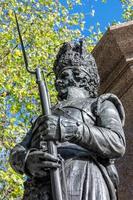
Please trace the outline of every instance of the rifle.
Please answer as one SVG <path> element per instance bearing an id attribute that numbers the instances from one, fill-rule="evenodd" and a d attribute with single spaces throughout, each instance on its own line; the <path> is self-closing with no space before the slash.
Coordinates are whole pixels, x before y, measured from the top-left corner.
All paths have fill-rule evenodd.
<path id="1" fill-rule="evenodd" d="M 39 93 L 41 102 L 42 110 L 43 115 L 49 115 L 51 114 L 50 103 L 48 96 L 48 92 L 46 84 L 45 79 L 43 80 L 41 72 L 41 70 L 38 66 L 35 71 L 31 71 L 28 66 L 28 61 L 25 50 L 21 34 L 20 30 L 19 25 L 15 11 L 14 11 L 16 22 L 18 32 L 20 41 L 23 54 L 26 70 L 31 74 L 37 75 L 36 76 L 36 81 L 38 85 Z M 52 195 L 54 200 L 63 200 L 62 193 L 60 178 L 59 168 L 55 169 L 52 169 L 50 172 L 51 179 Z M 48 143 L 47 141 L 48 151 L 49 153 L 57 157 L 57 148 L 55 142 L 51 141 L 49 141 Z M 43 145 L 44 144 L 40 143 L 42 149 L 43 149 Z"/>

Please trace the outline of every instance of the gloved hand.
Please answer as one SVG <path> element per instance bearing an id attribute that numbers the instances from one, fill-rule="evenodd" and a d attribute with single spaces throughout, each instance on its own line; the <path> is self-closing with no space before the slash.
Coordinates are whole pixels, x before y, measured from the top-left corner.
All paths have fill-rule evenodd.
<path id="1" fill-rule="evenodd" d="M 66 141 L 74 143 L 78 142 L 78 140 L 80 140 L 82 133 L 83 129 L 83 125 L 79 122 L 73 119 L 68 119 L 62 116 L 60 118 L 60 129 L 61 141 L 64 142 Z"/>
<path id="2" fill-rule="evenodd" d="M 66 141 L 73 142 L 79 139 L 81 134 L 83 130 L 83 125 L 81 124 L 77 121 L 73 119 L 70 119 L 66 118 L 63 116 L 58 117 L 54 115 L 49 115 L 51 116 L 42 116 L 38 118 L 33 129 L 33 133 L 35 132 L 39 132 L 39 136 L 40 134 L 43 141 L 55 141 L 64 142 Z"/>
<path id="3" fill-rule="evenodd" d="M 48 171 L 51 169 L 57 168 L 60 167 L 60 163 L 58 162 L 60 162 L 59 158 L 56 157 L 46 152 L 44 152 L 41 150 L 34 150 L 30 152 L 27 157 L 25 165 L 25 170 L 27 173 L 28 174 L 35 177 L 42 177 L 46 176 Z"/>
<path id="4" fill-rule="evenodd" d="M 34 126 L 32 131 L 34 135 L 36 132 L 40 134 L 38 135 L 41 135 L 41 139 L 44 141 L 52 140 L 53 141 L 60 141 L 60 135 L 58 117 L 54 115 L 51 115 L 47 116 L 42 116 L 37 119 Z"/>

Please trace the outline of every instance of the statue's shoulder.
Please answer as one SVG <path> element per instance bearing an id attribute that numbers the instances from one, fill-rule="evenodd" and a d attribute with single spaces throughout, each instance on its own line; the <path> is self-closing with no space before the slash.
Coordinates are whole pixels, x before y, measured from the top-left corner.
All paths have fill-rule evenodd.
<path id="1" fill-rule="evenodd" d="M 81 99 L 69 101 L 64 101 L 60 102 L 53 106 L 52 105 L 52 110 L 55 110 L 59 108 L 70 107 L 76 108 L 81 110 L 87 106 L 89 106 L 95 101 L 91 98 L 84 98 L 86 99 Z"/>
<path id="2" fill-rule="evenodd" d="M 96 107 L 95 111 L 98 116 L 101 111 L 101 109 L 103 106 L 107 106 L 108 107 L 110 101 L 113 105 L 114 105 L 118 112 L 123 125 L 124 125 L 125 119 L 125 114 L 124 109 L 122 103 L 119 98 L 115 95 L 111 93 L 108 93 L 100 95 L 97 99 L 96 106 Z"/>
<path id="3" fill-rule="evenodd" d="M 86 114 L 93 115 L 93 111 L 96 103 L 97 102 L 97 98 L 86 98 L 82 99 L 79 99 L 75 101 L 76 100 L 70 101 L 64 101 L 59 103 L 52 107 L 53 113 L 56 110 L 60 110 L 61 108 L 61 110 L 65 108 L 73 108 L 81 111 L 82 112 L 86 112 Z"/>
<path id="4" fill-rule="evenodd" d="M 125 114 L 123 106 L 119 98 L 115 95 L 111 93 L 105 93 L 107 94 L 103 94 L 95 98 L 91 98 L 89 97 L 81 100 L 75 101 L 64 101 L 59 103 L 54 106 L 53 106 L 52 110 L 62 109 L 63 108 L 68 107 L 68 108 L 72 107 L 79 110 L 84 112 L 89 115 L 93 116 L 94 118 L 100 114 L 101 110 L 102 107 L 104 106 L 108 107 L 109 102 L 111 102 L 116 108 L 118 112 L 123 125 L 124 125 L 125 118 Z"/>
<path id="5" fill-rule="evenodd" d="M 88 113 L 89 112 L 93 112 L 91 113 L 95 112 L 97 105 L 97 98 L 86 98 L 82 104 L 81 107 L 82 105 L 82 110 Z"/>

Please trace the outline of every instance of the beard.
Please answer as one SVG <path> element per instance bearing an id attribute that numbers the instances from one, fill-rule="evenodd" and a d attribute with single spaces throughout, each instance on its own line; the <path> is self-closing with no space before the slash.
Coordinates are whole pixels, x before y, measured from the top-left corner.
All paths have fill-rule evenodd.
<path id="1" fill-rule="evenodd" d="M 76 87 L 77 86 L 77 82 L 75 80 L 71 79 L 66 79 L 68 80 L 56 80 L 55 85 L 56 89 L 58 93 L 58 99 L 61 100 L 67 99 L 68 94 L 69 92 L 69 88 L 72 87 Z"/>

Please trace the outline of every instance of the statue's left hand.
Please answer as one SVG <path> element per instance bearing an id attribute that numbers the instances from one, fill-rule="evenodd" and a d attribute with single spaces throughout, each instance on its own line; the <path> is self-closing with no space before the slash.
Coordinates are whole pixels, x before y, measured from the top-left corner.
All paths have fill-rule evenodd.
<path id="1" fill-rule="evenodd" d="M 51 115 L 47 116 L 42 116 L 37 119 L 35 123 L 35 125 L 33 129 L 33 133 L 35 132 L 39 132 L 39 135 L 41 135 L 43 140 L 47 141 L 49 140 L 58 141 L 60 140 L 60 136 L 58 128 L 58 117 L 54 115 Z"/>

